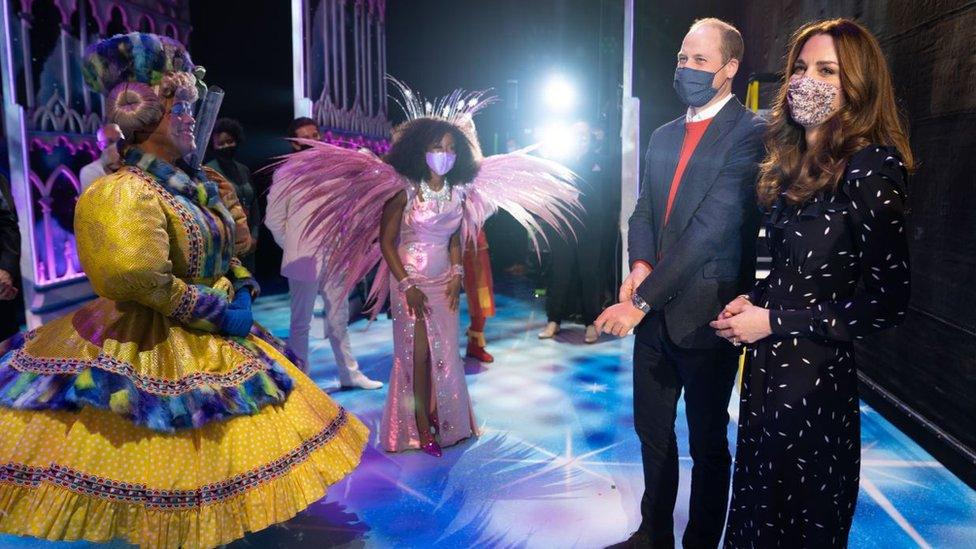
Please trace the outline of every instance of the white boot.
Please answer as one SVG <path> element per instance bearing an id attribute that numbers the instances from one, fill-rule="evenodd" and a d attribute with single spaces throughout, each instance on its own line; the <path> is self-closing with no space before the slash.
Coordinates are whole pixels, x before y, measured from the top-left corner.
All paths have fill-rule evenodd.
<path id="1" fill-rule="evenodd" d="M 560 323 L 549 321 L 545 328 L 545 329 L 538 334 L 538 339 L 550 339 L 560 332 Z"/>
<path id="2" fill-rule="evenodd" d="M 340 382 L 342 387 L 349 388 L 354 388 L 367 389 L 369 390 L 382 388 L 384 384 L 382 382 L 370 379 L 360 371 L 357 370 L 350 372 L 348 380 L 343 380 Z"/>

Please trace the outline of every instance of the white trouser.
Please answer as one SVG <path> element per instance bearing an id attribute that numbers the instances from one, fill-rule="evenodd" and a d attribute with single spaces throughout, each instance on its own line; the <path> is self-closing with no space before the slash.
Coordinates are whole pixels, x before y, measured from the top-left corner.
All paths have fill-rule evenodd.
<path id="1" fill-rule="evenodd" d="M 289 346 L 306 364 L 306 372 L 308 368 L 310 326 L 316 297 L 321 296 L 324 302 L 324 311 L 323 320 L 324 330 L 323 337 L 329 340 L 337 363 L 340 382 L 344 384 L 350 382 L 352 373 L 359 370 L 358 363 L 352 353 L 347 330 L 349 311 L 348 296 L 342 288 L 315 281 L 300 281 L 289 279 L 291 316 L 290 327 Z"/>

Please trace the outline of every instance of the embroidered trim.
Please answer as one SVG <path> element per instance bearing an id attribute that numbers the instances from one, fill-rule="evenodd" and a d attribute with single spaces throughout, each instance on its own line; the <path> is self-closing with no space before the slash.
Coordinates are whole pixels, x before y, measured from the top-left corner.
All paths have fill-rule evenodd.
<path id="1" fill-rule="evenodd" d="M 199 289 L 194 285 L 188 283 L 187 290 L 180 298 L 177 306 L 170 316 L 182 323 L 188 323 L 191 319 L 191 314 L 194 310 L 199 297 Z"/>
<path id="2" fill-rule="evenodd" d="M 120 502 L 142 505 L 149 508 L 165 510 L 176 510 L 198 508 L 204 505 L 218 503 L 243 493 L 284 475 L 307 460 L 312 453 L 334 439 L 340 430 L 347 422 L 347 412 L 340 407 L 338 416 L 319 433 L 279 459 L 221 482 L 204 486 L 195 490 L 156 490 L 140 484 L 131 484 L 88 474 L 56 464 L 43 468 L 17 463 L 7 463 L 0 468 L 0 482 L 36 488 L 44 481 L 83 495 Z"/>
<path id="3" fill-rule="evenodd" d="M 43 358 L 30 355 L 23 349 L 14 352 L 8 363 L 10 367 L 18 371 L 48 375 L 53 374 L 77 374 L 88 368 L 97 368 L 124 376 L 140 389 L 156 395 L 180 395 L 202 386 L 212 386 L 229 387 L 238 385 L 258 372 L 271 369 L 268 365 L 252 358 L 247 360 L 237 368 L 225 374 L 217 374 L 206 372 L 195 372 L 178 380 L 168 380 L 139 374 L 129 363 L 101 354 L 95 360 L 63 358 Z M 238 351 L 249 357 L 252 353 L 243 346 L 231 340 L 225 340 Z"/>
<path id="4" fill-rule="evenodd" d="M 200 277 L 204 261 L 204 239 L 201 227 L 185 205 L 180 202 L 176 197 L 146 172 L 134 166 L 128 166 L 128 171 L 152 187 L 175 212 L 180 219 L 188 242 L 188 252 L 189 258 L 186 275 L 180 278 L 191 279 Z"/>
<path id="5" fill-rule="evenodd" d="M 251 334 L 261 339 L 272 346 L 276 350 L 287 358 L 292 363 L 298 365 L 304 365 L 305 361 L 298 357 L 290 347 L 282 340 L 274 335 L 266 328 L 257 323 L 253 323 L 251 330 Z M 231 342 L 236 344 L 238 342 Z"/>

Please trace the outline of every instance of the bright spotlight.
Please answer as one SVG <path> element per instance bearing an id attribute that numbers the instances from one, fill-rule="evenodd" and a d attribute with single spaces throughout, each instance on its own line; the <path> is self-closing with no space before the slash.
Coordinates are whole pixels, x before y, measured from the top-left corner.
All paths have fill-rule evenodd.
<path id="1" fill-rule="evenodd" d="M 547 158 L 558 159 L 566 159 L 573 156 L 578 146 L 578 140 L 570 125 L 565 123 L 553 123 L 535 130 L 536 141 L 539 143 L 541 155 Z"/>
<path id="2" fill-rule="evenodd" d="M 544 98 L 548 107 L 554 111 L 561 112 L 565 112 L 571 109 L 576 105 L 577 97 L 577 93 L 575 88 L 571 82 L 563 76 L 557 75 L 551 77 L 544 87 Z"/>

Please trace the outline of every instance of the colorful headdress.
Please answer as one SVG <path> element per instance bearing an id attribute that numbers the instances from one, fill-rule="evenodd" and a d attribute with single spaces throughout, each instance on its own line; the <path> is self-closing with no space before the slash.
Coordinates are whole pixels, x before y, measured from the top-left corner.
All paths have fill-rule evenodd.
<path id="1" fill-rule="evenodd" d="M 137 32 L 124 35 L 117 35 L 94 44 L 87 49 L 82 72 L 87 84 L 94 91 L 107 96 L 105 118 L 107 122 L 117 123 L 128 140 L 145 134 L 157 125 L 164 114 L 163 99 L 175 97 L 180 102 L 195 102 L 207 91 L 202 79 L 205 73 L 203 67 L 194 66 L 184 46 L 177 41 L 167 37 Z"/>
<path id="2" fill-rule="evenodd" d="M 168 37 L 145 33 L 134 33 L 119 35 L 97 42 L 88 48 L 85 55 L 85 62 L 82 70 L 86 82 L 93 91 L 107 95 L 119 84 L 136 82 L 155 87 L 160 84 L 164 76 L 169 73 L 180 72 L 193 73 L 195 68 L 185 47 L 179 42 Z"/>

